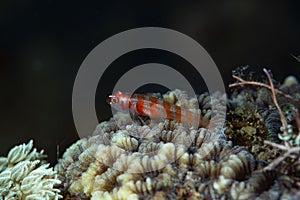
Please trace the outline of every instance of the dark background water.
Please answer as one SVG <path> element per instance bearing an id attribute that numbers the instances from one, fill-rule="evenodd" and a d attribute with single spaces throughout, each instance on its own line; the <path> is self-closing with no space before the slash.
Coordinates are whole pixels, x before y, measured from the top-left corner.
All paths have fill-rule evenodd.
<path id="1" fill-rule="evenodd" d="M 138 27 L 151 26 L 165 27 L 179 31 L 191 37 L 201 44 L 209 53 L 217 65 L 227 85 L 231 80 L 231 70 L 241 65 L 249 65 L 259 72 L 265 66 L 272 70 L 274 77 L 281 82 L 287 75 L 293 74 L 299 77 L 300 65 L 289 54 L 300 55 L 300 1 L 272 1 L 246 0 L 178 2 L 172 1 L 127 1 L 106 3 L 99 1 L 80 1 L 26 0 L 0 1 L 0 66 L 1 94 L 0 107 L 1 119 L 0 128 L 1 138 L 0 143 L 1 149 L 0 154 L 4 155 L 14 145 L 25 142 L 32 138 L 39 149 L 44 148 L 51 162 L 55 163 L 58 144 L 62 153 L 65 148 L 78 139 L 72 116 L 72 88 L 78 70 L 82 62 L 92 49 L 107 38 L 122 31 Z M 157 51 L 141 51 L 134 54 L 124 55 L 111 65 L 110 69 L 116 76 L 105 76 L 98 85 L 103 89 L 97 91 L 96 100 L 96 107 L 99 120 L 108 119 L 111 114 L 110 109 L 103 98 L 110 93 L 116 78 L 122 73 L 125 66 L 132 66 L 153 61 L 165 63 L 171 66 L 187 66 L 185 62 L 172 55 Z"/>

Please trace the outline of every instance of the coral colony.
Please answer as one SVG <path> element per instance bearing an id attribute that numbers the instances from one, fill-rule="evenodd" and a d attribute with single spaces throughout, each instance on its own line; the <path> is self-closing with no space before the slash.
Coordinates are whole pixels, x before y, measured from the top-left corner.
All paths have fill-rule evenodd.
<path id="1" fill-rule="evenodd" d="M 13 200 L 16 199 L 21 200 L 44 199 L 58 199 L 63 197 L 58 193 L 61 191 L 53 186 L 62 183 L 57 177 L 57 172 L 53 170 L 45 160 L 47 156 L 43 154 L 43 150 L 39 152 L 35 149 L 32 149 L 33 145 L 33 141 L 32 140 L 26 145 L 24 144 L 17 146 L 10 150 L 7 157 L 0 157 L 0 195 L 1 199 Z"/>
<path id="2" fill-rule="evenodd" d="M 194 98 L 189 98 L 184 91 L 176 90 L 160 96 L 143 95 L 131 97 L 136 98 L 134 106 L 131 110 L 131 115 L 119 111 L 108 121 L 101 122 L 96 128 L 91 137 L 80 139 L 66 150 L 54 169 L 50 168 L 43 151 L 32 150 L 32 142 L 14 147 L 9 153 L 7 157 L 0 157 L 0 199 L 93 199 L 116 199 L 250 199 L 300 199 L 300 119 L 298 111 L 300 106 L 300 86 L 295 77 L 288 77 L 282 85 L 274 82 L 269 71 L 264 68 L 265 77 L 261 80 L 255 80 L 253 74 L 247 72 L 246 68 L 239 68 L 233 72 L 233 78 L 237 81 L 229 85 L 228 98 L 227 102 L 222 102 L 222 98 L 212 98 L 207 92 Z M 189 122 L 188 115 L 193 118 L 193 113 L 197 113 L 197 119 L 201 119 L 198 127 L 188 127 Z M 165 110 L 166 119 L 156 121 L 151 118 L 151 114 L 160 112 L 159 109 Z M 108 102 L 116 107 L 119 101 L 117 94 L 109 96 Z M 226 103 L 227 111 L 221 109 L 221 103 Z M 181 112 L 186 112 L 184 119 L 178 116 Z M 216 116 L 221 120 L 214 120 L 214 124 L 210 123 Z M 213 111 L 212 107 L 219 108 L 217 113 Z"/>

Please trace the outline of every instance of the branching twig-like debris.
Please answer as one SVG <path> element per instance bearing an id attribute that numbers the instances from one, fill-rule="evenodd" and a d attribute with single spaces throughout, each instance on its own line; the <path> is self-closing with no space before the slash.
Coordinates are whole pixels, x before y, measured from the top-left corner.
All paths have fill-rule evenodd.
<path id="1" fill-rule="evenodd" d="M 259 82 L 253 81 L 248 81 L 241 78 L 235 75 L 232 75 L 233 78 L 239 81 L 239 82 L 234 83 L 230 84 L 229 83 L 229 87 L 233 87 L 247 85 L 253 85 L 267 88 L 267 89 L 271 90 L 271 86 L 267 84 Z M 275 88 L 273 88 L 273 91 L 278 94 L 283 95 L 283 96 L 296 102 L 300 102 L 300 99 L 298 98 L 296 98 L 279 90 Z"/>
<path id="2" fill-rule="evenodd" d="M 287 94 L 286 94 L 279 90 L 274 88 L 273 82 L 269 73 L 268 70 L 264 69 L 263 70 L 267 77 L 269 81 L 269 85 L 259 82 L 251 81 L 247 81 L 237 76 L 233 75 L 233 79 L 234 78 L 240 82 L 234 83 L 229 85 L 229 87 L 232 87 L 246 85 L 253 85 L 267 88 L 271 91 L 272 99 L 273 102 L 279 114 L 280 118 L 283 128 L 283 135 L 287 135 L 288 133 L 288 124 L 286 119 L 277 101 L 276 94 L 280 94 L 287 98 L 291 99 L 297 102 L 300 102 L 300 99 L 295 98 Z M 265 140 L 264 143 L 273 147 L 277 148 L 281 150 L 286 151 L 283 155 L 277 158 L 267 165 L 264 169 L 266 171 L 273 170 L 283 161 L 288 157 L 292 157 L 292 154 L 300 152 L 300 148 L 299 146 L 291 147 L 288 141 L 284 141 L 284 145 L 279 144 L 269 141 Z M 298 128 L 299 132 L 300 130 L 300 119 L 298 111 L 294 108 L 295 113 L 296 117 L 296 121 Z"/>
<path id="3" fill-rule="evenodd" d="M 295 117 L 297 125 L 298 130 L 300 133 L 300 116 L 298 110 L 296 108 L 292 108 L 295 113 Z"/>
<path id="4" fill-rule="evenodd" d="M 300 55 L 296 56 L 292 54 L 290 55 L 297 60 L 299 63 L 300 61 Z"/>
<path id="5" fill-rule="evenodd" d="M 300 151 L 300 147 L 288 147 L 284 145 L 282 145 L 269 141 L 265 140 L 264 143 L 268 145 L 272 146 L 281 150 L 287 151 L 283 154 L 283 155 L 277 158 L 270 163 L 263 169 L 266 171 L 275 169 L 282 161 L 286 159 L 286 158 L 291 156 L 291 154 L 296 153 Z"/>
<path id="6" fill-rule="evenodd" d="M 275 90 L 272 79 L 268 71 L 264 68 L 263 70 L 267 77 L 269 81 L 271 94 L 272 94 L 272 100 L 277 110 L 280 117 L 281 122 L 283 126 L 284 128 L 285 126 L 284 133 L 285 134 L 287 134 L 286 129 L 288 125 L 288 124 L 284 115 L 279 105 L 278 104 L 277 99 L 275 94 Z"/>

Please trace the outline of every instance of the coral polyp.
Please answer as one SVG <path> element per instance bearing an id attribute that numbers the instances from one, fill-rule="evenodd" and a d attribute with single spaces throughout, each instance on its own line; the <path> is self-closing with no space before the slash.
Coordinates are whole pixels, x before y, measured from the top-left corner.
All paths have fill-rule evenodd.
<path id="1" fill-rule="evenodd" d="M 59 184 L 62 182 L 56 178 L 56 172 L 45 162 L 46 155 L 43 154 L 43 150 L 39 152 L 35 149 L 32 149 L 33 145 L 33 141 L 31 139 L 28 144 L 24 144 L 17 146 L 10 150 L 7 157 L 1 157 L 0 182 L 0 195 L 1 199 L 7 200 L 18 199 L 22 200 L 43 199 L 56 200 L 62 197 L 59 189 L 55 188 L 55 185 Z"/>

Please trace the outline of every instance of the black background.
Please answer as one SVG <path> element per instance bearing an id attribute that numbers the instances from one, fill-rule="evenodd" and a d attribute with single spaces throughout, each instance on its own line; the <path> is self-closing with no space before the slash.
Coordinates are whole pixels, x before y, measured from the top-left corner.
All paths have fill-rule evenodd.
<path id="1" fill-rule="evenodd" d="M 37 147 L 45 149 L 52 164 L 56 161 L 57 144 L 60 148 L 60 154 L 68 146 L 78 139 L 72 116 L 72 89 L 76 74 L 82 62 L 92 49 L 107 38 L 122 31 L 138 27 L 155 26 L 173 29 L 181 32 L 191 37 L 201 44 L 211 56 L 219 68 L 226 85 L 231 81 L 231 70 L 241 65 L 249 65 L 259 73 L 264 66 L 271 69 L 276 79 L 281 82 L 288 74 L 293 74 L 299 77 L 300 65 L 289 54 L 300 55 L 300 1 L 274 1 L 244 0 L 179 2 L 173 1 L 114 1 L 110 2 L 92 1 L 77 1 L 31 0 L 23 1 L 13 0 L 0 2 L 0 78 L 1 82 L 0 87 L 1 94 L 0 105 L 1 121 L 0 125 L 1 141 L 1 155 L 6 154 L 9 148 L 33 138 Z M 111 115 L 109 106 L 105 102 L 105 96 L 110 93 L 117 78 L 129 68 L 147 62 L 160 62 L 178 68 L 188 67 L 188 63 L 169 53 L 157 51 L 146 50 L 129 53 L 116 60 L 101 79 L 96 97 L 96 107 L 99 120 L 108 119 Z M 203 91 L 206 87 L 200 83 L 197 92 Z M 189 80 L 201 79 L 190 75 Z"/>

